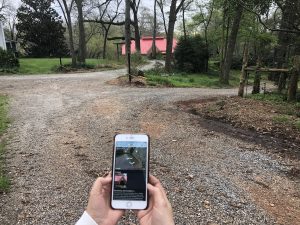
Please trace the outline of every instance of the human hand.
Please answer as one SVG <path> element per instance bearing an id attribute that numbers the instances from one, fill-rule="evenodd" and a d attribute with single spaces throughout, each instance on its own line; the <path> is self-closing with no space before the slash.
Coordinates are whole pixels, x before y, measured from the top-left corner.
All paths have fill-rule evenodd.
<path id="1" fill-rule="evenodd" d="M 110 200 L 111 190 L 111 180 L 112 182 L 111 174 L 107 175 L 109 176 L 99 178 L 96 180 L 91 190 L 87 208 L 86 211 L 95 221 L 98 225 L 113 225 L 117 224 L 120 219 L 124 214 L 124 210 L 115 210 L 111 208 Z"/>
<path id="2" fill-rule="evenodd" d="M 173 214 L 171 205 L 167 198 L 165 191 L 162 186 L 159 180 L 153 176 L 151 174 L 149 178 L 149 183 L 147 186 L 149 193 L 149 204 L 148 209 L 144 210 L 137 211 L 137 216 L 141 225 L 174 225 Z"/>

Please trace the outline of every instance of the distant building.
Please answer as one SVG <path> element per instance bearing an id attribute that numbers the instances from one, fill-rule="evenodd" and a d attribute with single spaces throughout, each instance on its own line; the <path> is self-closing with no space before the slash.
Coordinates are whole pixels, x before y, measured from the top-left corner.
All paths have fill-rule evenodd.
<path id="1" fill-rule="evenodd" d="M 142 37 L 141 40 L 141 54 L 144 55 L 150 55 L 152 52 L 152 47 L 153 37 Z M 165 37 L 156 37 L 156 44 L 157 52 L 159 52 L 162 54 L 166 54 L 166 47 L 167 41 Z M 136 51 L 135 40 L 131 41 L 131 53 L 135 53 Z M 177 40 L 175 39 L 173 39 L 173 45 L 172 52 L 174 52 L 174 50 L 177 44 Z M 122 55 L 125 55 L 125 45 L 126 44 L 122 45 Z"/>
<path id="2" fill-rule="evenodd" d="M 3 25 L 1 21 L 0 22 L 0 47 L 4 50 L 8 49 L 6 47 L 6 42 L 4 32 Z"/>

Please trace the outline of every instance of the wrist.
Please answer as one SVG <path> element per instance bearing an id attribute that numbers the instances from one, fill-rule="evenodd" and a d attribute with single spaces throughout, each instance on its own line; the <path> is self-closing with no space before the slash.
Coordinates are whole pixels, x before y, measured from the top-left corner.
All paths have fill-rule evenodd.
<path id="1" fill-rule="evenodd" d="M 101 218 L 100 218 L 96 215 L 91 212 L 90 213 L 87 209 L 86 213 L 94 220 L 97 225 L 115 225 L 118 223 L 113 221 L 107 219 Z"/>

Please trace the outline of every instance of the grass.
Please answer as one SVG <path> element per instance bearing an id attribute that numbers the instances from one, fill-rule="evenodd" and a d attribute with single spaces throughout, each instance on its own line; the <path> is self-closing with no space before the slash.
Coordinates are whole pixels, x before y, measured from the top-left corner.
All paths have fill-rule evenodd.
<path id="1" fill-rule="evenodd" d="M 300 132 L 300 119 L 299 119 L 295 122 L 295 126 Z"/>
<path id="2" fill-rule="evenodd" d="M 146 72 L 147 83 L 151 86 L 155 86 L 159 85 L 173 87 L 184 87 L 188 88 L 193 87 L 209 87 L 214 88 L 231 87 L 235 87 L 239 85 L 239 81 L 240 71 L 236 71 L 232 70 L 231 72 L 230 85 L 224 85 L 219 82 L 219 75 L 217 71 L 211 71 L 207 73 L 188 74 L 184 73 L 175 73 L 171 75 L 164 74 L 154 70 L 150 70 Z"/>
<path id="3" fill-rule="evenodd" d="M 285 95 L 275 92 L 272 92 L 272 93 L 263 94 L 259 94 L 251 95 L 247 96 L 247 97 L 258 100 L 265 101 L 273 103 L 285 103 L 286 97 Z"/>
<path id="4" fill-rule="evenodd" d="M 8 103 L 8 97 L 6 96 L 0 95 L 0 138 L 1 136 L 5 131 L 8 125 L 9 121 L 7 117 Z"/>
<path id="5" fill-rule="evenodd" d="M 250 95 L 246 97 L 254 99 L 256 100 L 268 102 L 275 105 L 278 110 L 279 115 L 273 117 L 273 122 L 279 124 L 283 124 L 288 125 L 294 127 L 299 130 L 300 130 L 300 102 L 287 102 L 286 99 L 286 95 L 275 92 L 271 92 L 273 93 L 260 94 Z"/>
<path id="6" fill-rule="evenodd" d="M 59 58 L 20 58 L 20 68 L 17 70 L 12 70 L 12 73 L 21 74 L 47 74 L 56 73 L 58 68 L 60 67 L 60 62 Z M 90 67 L 94 68 L 96 70 L 102 70 L 115 69 L 123 67 L 124 63 L 124 60 L 117 61 L 113 60 L 111 60 L 105 59 L 107 60 L 99 59 L 86 59 L 86 64 Z M 71 58 L 62 58 L 62 62 L 64 65 L 71 64 Z"/>
<path id="7" fill-rule="evenodd" d="M 287 102 L 286 97 L 286 95 L 280 93 L 274 92 L 270 92 L 272 93 L 260 94 L 250 95 L 246 97 L 261 101 L 265 101 L 280 107 L 283 114 L 289 115 L 293 115 L 299 117 L 300 117 L 300 102 Z"/>
<path id="8" fill-rule="evenodd" d="M 284 115 L 281 115 L 273 117 L 273 121 L 276 123 L 289 123 L 290 119 L 288 116 Z"/>
<path id="9" fill-rule="evenodd" d="M 3 192 L 8 191 L 10 184 L 10 182 L 8 178 L 5 174 L 4 169 L 4 161 L 3 156 L 5 149 L 6 144 L 3 140 L 0 144 L 0 193 Z"/>
<path id="10" fill-rule="evenodd" d="M 6 96 L 0 96 L 0 192 L 8 191 L 10 183 L 8 178 L 5 176 L 4 167 L 4 161 L 3 156 L 5 149 L 6 143 L 3 139 L 2 136 L 8 126 L 9 121 L 7 116 L 8 104 L 8 97 Z"/>

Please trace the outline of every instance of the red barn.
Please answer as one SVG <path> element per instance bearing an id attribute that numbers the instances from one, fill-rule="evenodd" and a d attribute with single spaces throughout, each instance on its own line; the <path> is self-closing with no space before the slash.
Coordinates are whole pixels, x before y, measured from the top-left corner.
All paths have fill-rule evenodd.
<path id="1" fill-rule="evenodd" d="M 142 37 L 141 40 L 141 54 L 143 55 L 147 55 L 151 54 L 152 50 L 152 47 L 153 37 Z M 159 52 L 163 54 L 166 54 L 166 46 L 167 42 L 166 38 L 162 37 L 156 37 L 156 42 L 157 52 Z M 135 40 L 131 41 L 131 53 L 135 53 L 136 51 Z M 175 39 L 173 39 L 173 45 L 172 52 L 174 52 L 174 50 L 177 44 L 177 40 Z M 122 55 L 125 55 L 125 45 L 122 45 Z"/>

